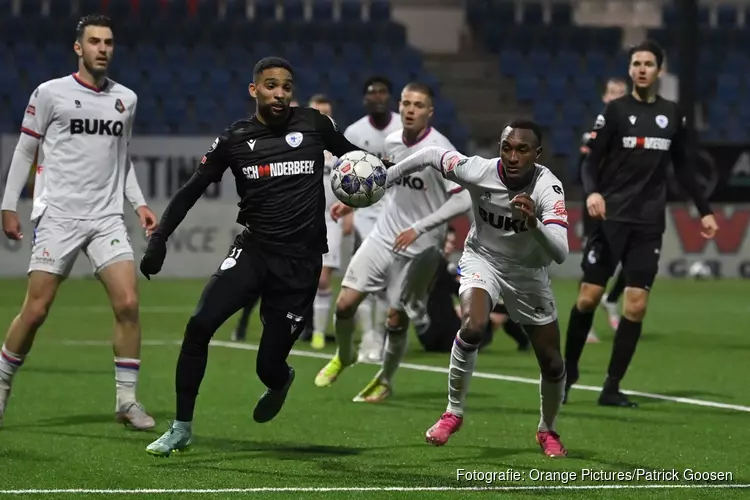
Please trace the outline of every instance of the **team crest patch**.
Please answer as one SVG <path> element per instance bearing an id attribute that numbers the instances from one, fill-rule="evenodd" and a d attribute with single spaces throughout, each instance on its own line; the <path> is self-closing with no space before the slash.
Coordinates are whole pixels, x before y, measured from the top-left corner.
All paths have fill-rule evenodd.
<path id="1" fill-rule="evenodd" d="M 667 127 L 669 122 L 668 118 L 664 115 L 657 115 L 655 119 L 656 123 L 659 127 L 663 129 Z"/>
<path id="2" fill-rule="evenodd" d="M 115 108 L 119 113 L 123 113 L 125 111 L 125 107 L 122 101 L 118 98 L 115 103 Z"/>
<path id="3" fill-rule="evenodd" d="M 600 114 L 596 118 L 594 126 L 594 130 L 602 129 L 606 124 L 606 121 L 604 116 Z"/>
<path id="4" fill-rule="evenodd" d="M 290 146 L 294 148 L 298 147 L 301 143 L 303 139 L 303 134 L 299 132 L 294 132 L 286 135 L 285 139 Z"/>

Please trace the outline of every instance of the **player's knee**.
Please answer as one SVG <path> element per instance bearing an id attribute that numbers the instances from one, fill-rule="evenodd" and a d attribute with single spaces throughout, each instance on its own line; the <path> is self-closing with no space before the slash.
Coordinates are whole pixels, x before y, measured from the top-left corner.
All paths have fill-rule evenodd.
<path id="1" fill-rule="evenodd" d="M 565 368 L 563 360 L 559 349 L 545 349 L 540 354 L 538 358 L 541 373 L 544 378 L 548 380 L 555 380 L 561 377 Z"/>
<path id="2" fill-rule="evenodd" d="M 406 326 L 408 321 L 408 317 L 404 311 L 400 311 L 393 308 L 389 308 L 387 312 L 386 327 L 392 330 L 396 330 Z"/>
<path id="3" fill-rule="evenodd" d="M 139 307 L 137 294 L 134 292 L 126 295 L 120 298 L 114 302 L 113 307 L 116 320 L 119 323 L 130 323 L 138 321 L 138 307 Z"/>
<path id="4" fill-rule="evenodd" d="M 604 288 L 599 286 L 582 283 L 577 299 L 576 304 L 577 309 L 582 312 L 590 312 L 594 311 L 600 302 L 604 292 Z"/>
<path id="5" fill-rule="evenodd" d="M 356 293 L 348 293 L 355 291 L 343 288 L 337 299 L 335 313 L 338 318 L 345 319 L 350 319 L 354 317 L 359 303 Z"/>
<path id="6" fill-rule="evenodd" d="M 34 329 L 40 327 L 44 322 L 48 314 L 50 306 L 50 303 L 40 298 L 38 299 L 32 299 L 25 302 L 20 315 L 22 321 L 30 328 Z"/>
<path id="7" fill-rule="evenodd" d="M 483 319 L 470 316 L 468 316 L 463 319 L 461 328 L 459 334 L 463 341 L 470 344 L 480 344 L 483 338 L 488 322 L 488 318 Z"/>
<path id="8" fill-rule="evenodd" d="M 191 350 L 204 351 L 208 349 L 208 346 L 214 331 L 213 325 L 210 323 L 205 315 L 198 311 L 188 320 L 185 330 L 185 334 L 183 342 L 183 350 L 187 349 Z"/>
<path id="9" fill-rule="evenodd" d="M 648 292 L 645 290 L 628 288 L 626 290 L 623 308 L 623 315 L 629 320 L 635 322 L 641 322 L 645 316 L 648 302 Z"/>

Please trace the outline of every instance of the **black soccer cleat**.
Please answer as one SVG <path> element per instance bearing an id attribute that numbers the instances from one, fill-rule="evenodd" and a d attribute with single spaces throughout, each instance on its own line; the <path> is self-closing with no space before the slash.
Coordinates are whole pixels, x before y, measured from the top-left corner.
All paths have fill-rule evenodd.
<path id="1" fill-rule="evenodd" d="M 605 406 L 629 408 L 637 408 L 638 404 L 632 401 L 624 394 L 618 391 L 611 391 L 603 390 L 600 394 L 598 401 L 599 406 Z"/>
<path id="2" fill-rule="evenodd" d="M 289 378 L 283 389 L 276 391 L 268 388 L 257 403 L 253 413 L 253 419 L 259 423 L 265 423 L 275 418 L 282 408 L 285 402 L 289 390 L 295 378 L 295 372 L 290 366 L 289 371 Z"/>

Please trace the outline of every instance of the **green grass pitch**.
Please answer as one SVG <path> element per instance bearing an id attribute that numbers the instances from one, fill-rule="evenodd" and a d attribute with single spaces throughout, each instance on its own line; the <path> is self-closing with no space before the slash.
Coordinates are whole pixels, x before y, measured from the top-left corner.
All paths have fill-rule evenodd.
<path id="1" fill-rule="evenodd" d="M 748 281 L 659 281 L 655 287 L 642 339 L 623 388 L 664 397 L 633 396 L 642 405 L 638 410 L 598 408 L 596 390 L 574 389 L 559 419 L 559 430 L 571 455 L 565 460 L 546 460 L 533 440 L 538 418 L 538 370 L 532 354 L 516 352 L 511 341 L 500 332 L 488 350 L 480 354 L 477 369 L 482 375 L 472 379 L 465 425 L 443 449 L 426 445 L 423 432 L 441 415 L 446 403 L 448 354 L 424 354 L 413 336 L 405 365 L 397 375 L 394 398 L 378 406 L 350 402 L 378 369 L 373 365 L 352 367 L 332 388 L 316 389 L 312 380 L 334 348 L 314 353 L 302 342 L 290 360 L 298 375 L 282 413 L 269 424 L 255 424 L 250 414 L 263 389 L 255 374 L 255 351 L 260 325 L 254 318 L 249 344 L 238 347 L 228 341 L 234 319 L 217 332 L 210 356 L 194 422 L 195 442 L 191 451 L 160 460 L 147 455 L 144 447 L 166 429 L 174 409 L 174 369 L 183 329 L 205 282 L 158 279 L 140 284 L 144 342 L 139 397 L 158 422 L 154 433 L 133 433 L 114 423 L 114 379 L 110 340 L 112 319 L 101 284 L 93 280 L 72 280 L 65 283 L 31 354 L 17 378 L 4 427 L 0 431 L 0 497 L 31 498 L 197 498 L 340 499 L 356 497 L 369 499 L 520 498 L 663 499 L 692 498 L 748 498 L 750 480 L 750 401 L 748 359 L 750 352 Z M 580 384 L 597 388 L 604 379 L 613 333 L 600 313 L 595 324 L 603 343 L 586 346 Z M 24 280 L 0 280 L 0 323 L 5 330 L 23 300 Z M 583 470 L 629 473 L 638 470 L 677 471 L 678 479 L 623 481 L 582 478 Z M 576 288 L 573 280 L 554 281 L 563 333 Z M 518 480 L 472 481 L 456 479 L 457 471 L 514 472 Z M 701 473 L 730 473 L 730 481 L 691 481 L 682 475 L 686 468 Z M 460 491 L 455 488 L 509 488 L 502 491 Z"/>

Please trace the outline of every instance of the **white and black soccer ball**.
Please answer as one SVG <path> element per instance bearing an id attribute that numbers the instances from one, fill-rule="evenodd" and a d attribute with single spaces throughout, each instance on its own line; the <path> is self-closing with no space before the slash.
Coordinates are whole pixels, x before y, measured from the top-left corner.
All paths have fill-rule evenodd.
<path id="1" fill-rule="evenodd" d="M 381 160 L 372 154 L 362 151 L 352 151 L 340 157 L 334 166 L 331 173 L 331 185 L 333 193 L 342 203 L 355 208 L 363 208 L 373 205 L 383 198 L 386 190 L 386 169 Z"/>
<path id="2" fill-rule="evenodd" d="M 688 271 L 688 275 L 693 278 L 697 280 L 702 280 L 709 279 L 712 275 L 712 269 L 706 262 L 702 261 L 696 261 L 689 267 Z"/>

